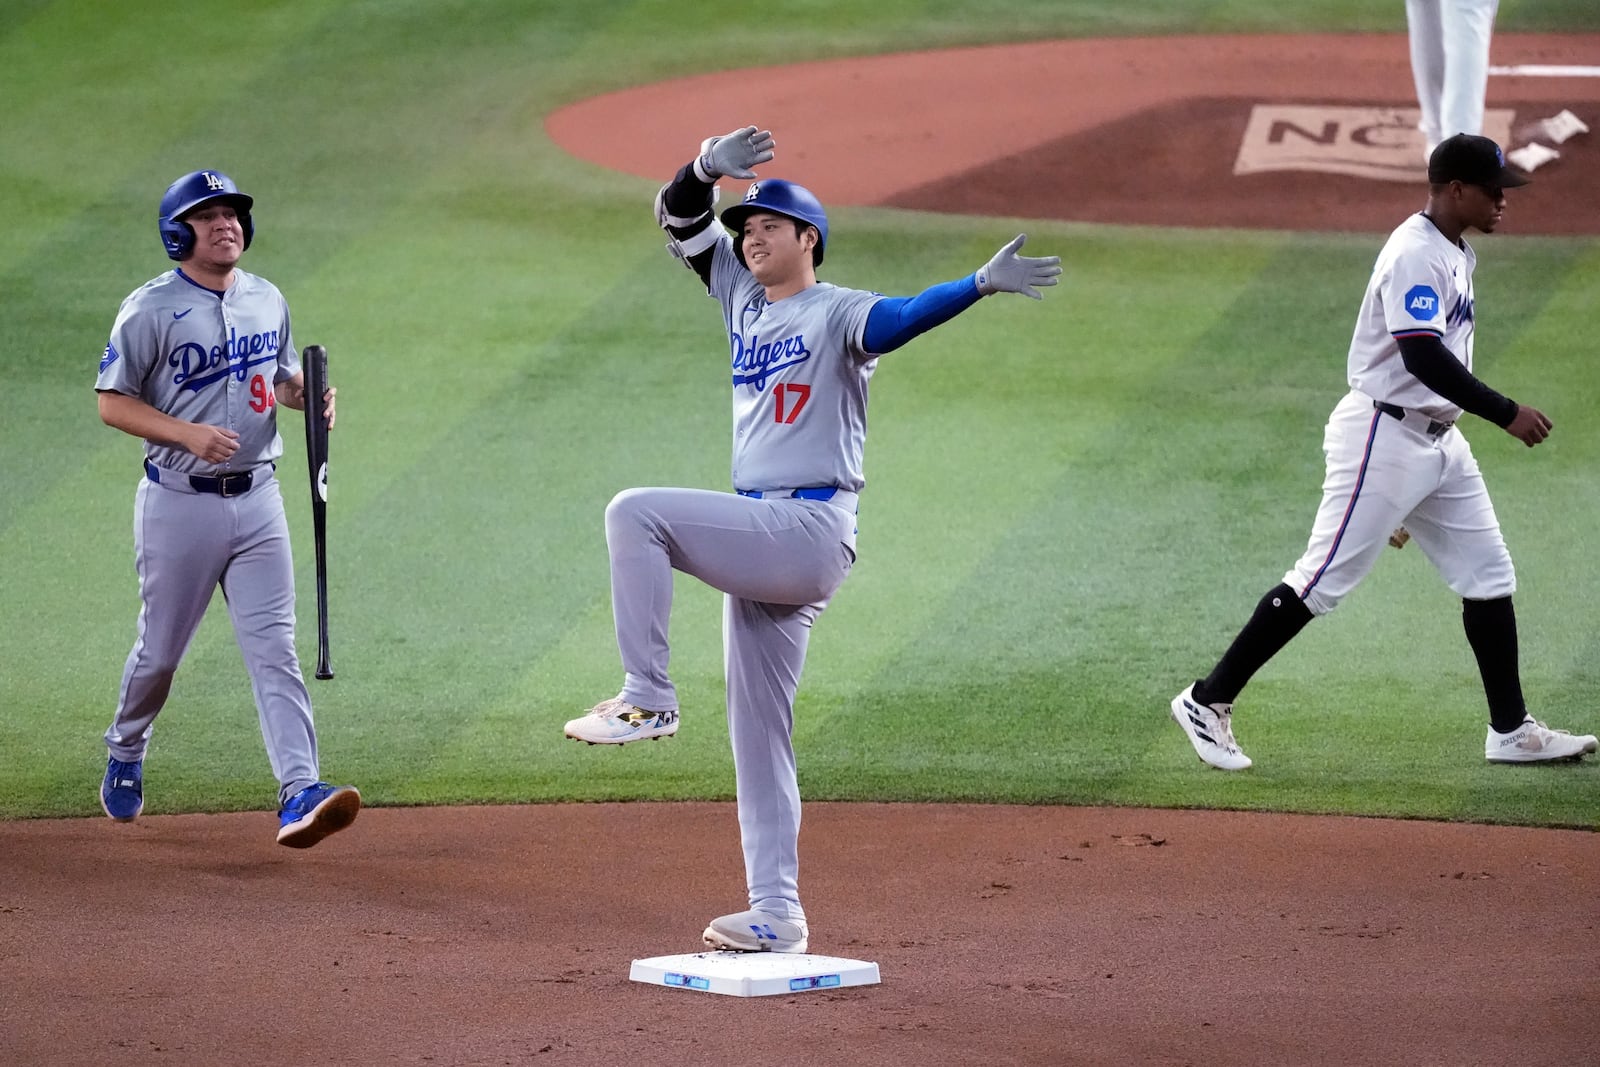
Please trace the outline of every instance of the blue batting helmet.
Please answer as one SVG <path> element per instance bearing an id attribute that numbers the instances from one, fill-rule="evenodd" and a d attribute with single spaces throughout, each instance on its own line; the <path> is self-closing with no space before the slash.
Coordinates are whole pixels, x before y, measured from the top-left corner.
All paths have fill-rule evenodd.
<path id="1" fill-rule="evenodd" d="M 725 210 L 721 216 L 723 223 L 735 233 L 735 249 L 740 262 L 744 263 L 741 234 L 745 220 L 749 215 L 759 212 L 768 212 L 788 217 L 815 227 L 819 234 L 819 240 L 813 250 L 813 264 L 818 267 L 822 263 L 828 236 L 828 223 L 823 207 L 818 199 L 803 186 L 780 179 L 757 180 L 749 186 L 741 203 Z"/>
<path id="2" fill-rule="evenodd" d="M 162 198 L 160 206 L 159 229 L 163 244 L 170 259 L 182 262 L 193 250 L 196 238 L 192 227 L 182 220 L 183 216 L 206 204 L 216 201 L 224 201 L 234 207 L 243 230 L 244 246 L 247 250 L 253 237 L 253 224 L 250 212 L 254 198 L 240 191 L 231 178 L 220 171 L 195 171 L 178 179 L 169 186 Z"/>

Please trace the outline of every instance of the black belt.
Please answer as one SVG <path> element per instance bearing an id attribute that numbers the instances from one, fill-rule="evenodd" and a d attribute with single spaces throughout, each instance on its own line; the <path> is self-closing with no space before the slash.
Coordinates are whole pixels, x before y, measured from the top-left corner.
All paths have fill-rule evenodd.
<path id="1" fill-rule="evenodd" d="M 735 490 L 739 495 L 752 498 L 761 499 L 769 494 L 786 496 L 795 498 L 824 501 L 832 499 L 839 491 L 837 487 L 828 486 L 826 487 L 804 488 L 796 489 L 786 494 L 780 494 L 770 490 L 766 491 L 754 490 Z"/>
<path id="2" fill-rule="evenodd" d="M 1390 403 L 1374 400 L 1374 408 L 1379 411 L 1403 422 L 1408 412 L 1404 408 Z M 1430 436 L 1437 437 L 1451 428 L 1454 424 L 1453 420 L 1448 421 L 1438 420 L 1430 418 L 1425 432 Z"/>
<path id="3" fill-rule="evenodd" d="M 220 495 L 224 497 L 237 496 L 247 492 L 252 488 L 254 471 L 244 471 L 217 476 L 187 475 L 188 483 L 196 492 Z M 146 458 L 145 463 L 146 474 L 150 481 L 160 484 L 160 471 Z"/>

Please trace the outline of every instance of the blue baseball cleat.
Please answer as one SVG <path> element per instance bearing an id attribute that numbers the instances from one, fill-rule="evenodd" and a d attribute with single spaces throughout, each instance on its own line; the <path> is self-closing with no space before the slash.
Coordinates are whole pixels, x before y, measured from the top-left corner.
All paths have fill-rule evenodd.
<path id="1" fill-rule="evenodd" d="M 295 793 L 279 812 L 280 826 L 276 839 L 279 844 L 296 848 L 309 848 L 324 838 L 351 825 L 360 810 L 361 802 L 358 790 L 351 786 L 332 786 L 324 782 L 318 782 Z"/>
<path id="2" fill-rule="evenodd" d="M 108 756 L 108 765 L 100 790 L 100 799 L 103 810 L 112 819 L 121 822 L 131 822 L 141 813 L 143 805 L 142 780 L 142 760 L 129 762 L 120 761 L 113 756 Z"/>

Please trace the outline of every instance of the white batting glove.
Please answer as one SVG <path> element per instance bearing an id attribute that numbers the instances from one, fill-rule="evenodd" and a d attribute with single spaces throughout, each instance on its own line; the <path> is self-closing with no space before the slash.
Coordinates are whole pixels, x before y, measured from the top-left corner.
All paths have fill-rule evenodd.
<path id="1" fill-rule="evenodd" d="M 756 126 L 748 126 L 726 135 L 705 139 L 695 166 L 704 179 L 714 182 L 717 177 L 726 176 L 741 179 L 752 179 L 756 176 L 752 168 L 773 159 L 775 142 L 770 131 L 758 131 Z"/>
<path id="2" fill-rule="evenodd" d="M 976 272 L 976 282 L 981 293 L 987 295 L 998 292 L 1014 292 L 1039 300 L 1043 297 L 1034 286 L 1055 286 L 1062 271 L 1059 256 L 1037 257 L 1023 257 L 1016 254 L 1025 241 L 1025 234 L 1021 234 L 997 252 L 987 264 Z"/>

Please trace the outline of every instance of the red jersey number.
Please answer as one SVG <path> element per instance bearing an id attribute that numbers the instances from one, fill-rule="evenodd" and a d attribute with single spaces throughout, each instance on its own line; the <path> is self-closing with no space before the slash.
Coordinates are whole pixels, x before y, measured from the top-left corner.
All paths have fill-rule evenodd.
<path id="1" fill-rule="evenodd" d="M 784 424 L 793 424 L 809 399 L 811 389 L 810 385 L 795 383 L 777 383 L 773 389 L 775 404 L 775 421 Z"/>
<path id="2" fill-rule="evenodd" d="M 251 401 L 250 408 L 258 413 L 262 413 L 275 406 L 275 395 L 273 390 L 262 375 L 257 375 L 251 380 L 250 387 Z"/>

